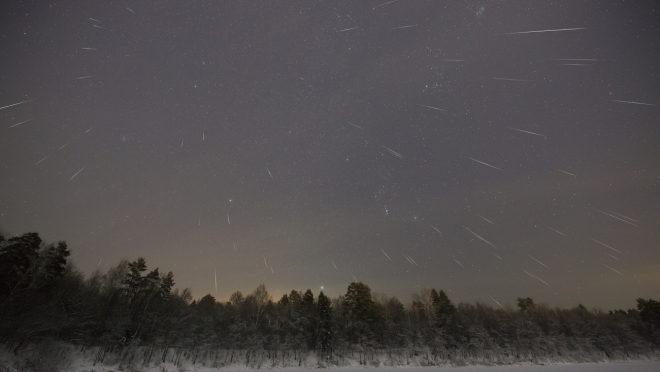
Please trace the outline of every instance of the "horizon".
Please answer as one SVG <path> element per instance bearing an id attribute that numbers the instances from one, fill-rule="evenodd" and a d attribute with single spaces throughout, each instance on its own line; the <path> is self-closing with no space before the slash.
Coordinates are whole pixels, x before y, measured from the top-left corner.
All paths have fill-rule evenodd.
<path id="1" fill-rule="evenodd" d="M 371 290 L 371 294 L 374 301 L 380 301 L 383 295 L 389 298 L 397 298 L 404 306 L 409 307 L 415 300 L 415 296 L 420 295 L 423 290 L 428 289 L 445 290 L 441 287 L 425 286 L 415 291 L 411 291 L 407 297 L 403 297 L 376 290 L 368 283 L 360 281 L 351 281 L 346 284 L 345 289 L 352 283 L 362 283 L 367 285 Z M 173 290 L 183 291 L 185 289 L 190 289 L 192 296 L 192 301 L 198 302 L 199 300 L 208 295 L 213 296 L 216 302 L 224 304 L 228 303 L 231 295 L 236 292 L 240 292 L 245 296 L 249 295 L 256 287 L 244 290 L 240 289 L 233 289 L 226 298 L 217 297 L 217 293 L 196 294 L 194 288 L 178 285 L 176 272 L 171 270 L 165 270 L 160 274 L 164 274 L 168 271 L 173 271 L 175 284 Z M 289 290 L 276 290 L 276 292 L 267 291 L 273 303 L 278 303 L 282 296 L 289 294 L 294 290 L 303 293 L 308 290 L 313 291 L 315 302 L 320 292 L 322 292 L 331 299 L 336 299 L 345 295 L 345 292 L 333 293 L 329 293 L 324 286 L 316 289 L 310 288 L 293 288 Z M 507 310 L 515 310 L 519 306 L 515 303 L 503 302 L 489 298 L 490 303 L 482 299 L 464 300 L 458 300 L 453 297 L 453 293 L 447 293 L 450 299 L 458 305 L 463 304 L 475 305 L 480 304 L 496 309 Z M 550 309 L 571 309 L 576 308 L 580 305 L 584 306 L 590 311 L 599 311 L 636 310 L 636 305 L 625 308 L 613 308 L 605 309 L 597 305 L 589 306 L 579 301 L 575 304 L 571 305 L 553 304 L 545 302 L 539 302 L 535 301 L 536 306 L 544 306 Z M 80 269 L 72 259 L 67 260 L 74 269 L 79 271 L 83 275 L 85 280 L 88 279 L 97 272 L 101 275 L 106 275 L 110 269 L 117 267 L 121 261 L 134 262 L 123 257 L 116 265 L 109 267 L 105 272 L 97 267 L 93 271 L 86 273 Z M 147 263 L 147 270 L 161 269 L 159 267 L 153 268 L 149 266 L 147 257 L 143 257 Z M 530 296 L 524 295 L 515 296 L 514 300 Z M 21 235 L 4 235 L 5 239 Z M 263 282 L 256 286 L 263 284 L 268 291 L 268 283 Z M 44 246 L 54 244 L 54 242 L 50 243 L 44 242 Z M 4 232 L 0 227 L 0 235 Z"/>

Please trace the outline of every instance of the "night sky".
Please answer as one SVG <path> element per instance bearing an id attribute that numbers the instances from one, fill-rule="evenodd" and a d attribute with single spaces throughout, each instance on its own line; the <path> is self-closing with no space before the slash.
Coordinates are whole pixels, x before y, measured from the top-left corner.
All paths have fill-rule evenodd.
<path id="1" fill-rule="evenodd" d="M 144 255 L 149 269 L 174 272 L 177 288 L 190 287 L 196 299 L 209 293 L 224 301 L 236 290 L 248 293 L 262 282 L 276 299 L 295 288 L 338 297 L 354 279 L 408 302 L 412 293 L 428 287 L 445 290 L 453 301 L 513 304 L 518 296 L 553 305 L 632 309 L 637 297 L 658 298 L 660 289 L 660 5 L 655 1 L 380 1 L 21 2 L 4 0 L 0 6 L 0 230 L 9 236 L 36 230 L 47 243 L 66 239 L 74 262 L 86 275 Z"/>

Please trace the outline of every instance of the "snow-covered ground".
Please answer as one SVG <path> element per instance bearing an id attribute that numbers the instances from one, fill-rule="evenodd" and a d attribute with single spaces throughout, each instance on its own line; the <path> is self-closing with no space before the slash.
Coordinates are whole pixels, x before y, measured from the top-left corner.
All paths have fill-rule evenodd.
<path id="1" fill-rule="evenodd" d="M 192 372 L 278 370 L 296 372 L 330 369 L 345 372 L 372 370 L 376 372 L 440 372 L 444 371 L 461 372 L 611 372 L 619 371 L 632 372 L 660 372 L 660 359 L 657 354 L 639 356 L 637 360 L 631 361 L 601 358 L 588 360 L 574 358 L 571 363 L 554 360 L 507 361 L 508 365 L 484 359 L 478 360 L 454 360 L 444 366 L 430 366 L 422 360 L 409 359 L 410 363 L 392 363 L 393 359 L 380 355 L 370 360 L 368 367 L 353 358 L 343 358 L 339 364 L 328 364 L 321 362 L 311 354 L 295 360 L 289 360 L 291 356 L 280 353 L 273 359 L 266 359 L 267 354 L 232 351 L 212 350 L 208 353 L 196 352 L 191 353 L 182 350 L 168 349 L 163 355 L 163 350 L 148 348 L 125 349 L 114 353 L 104 353 L 105 349 L 93 348 L 82 350 L 71 345 L 59 344 L 45 344 L 40 347 L 29 348 L 16 355 L 0 347 L 0 372 L 57 372 L 61 371 L 80 372 Z"/>
<path id="2" fill-rule="evenodd" d="M 368 370 L 376 372 L 498 372 L 621 372 L 655 372 L 660 371 L 660 361 L 633 361 L 631 362 L 596 363 L 571 364 L 539 365 L 486 366 L 448 367 L 400 367 L 394 368 L 390 367 L 368 368 L 359 367 L 333 368 L 339 372 L 358 372 Z M 179 368 L 167 363 L 158 366 L 140 370 L 140 372 L 181 372 L 185 371 L 194 372 L 240 371 L 244 372 L 255 370 L 244 368 L 238 368 L 234 367 L 218 369 L 203 367 L 198 368 L 191 366 Z M 112 372 L 117 371 L 116 366 L 93 366 L 89 364 L 74 365 L 70 367 L 72 372 Z M 319 371 L 319 369 L 310 369 L 289 368 L 276 370 L 301 372 L 308 371 Z"/>
<path id="3" fill-rule="evenodd" d="M 414 367 L 408 368 L 404 367 L 396 368 L 378 368 L 378 372 L 443 372 L 447 371 L 460 372 L 554 372 L 646 372 L 655 372 L 660 371 L 660 362 L 656 361 L 648 362 L 641 362 L 636 361 L 632 362 L 602 363 L 569 364 L 553 365 L 498 366 L 479 366 L 457 367 Z M 361 369 L 344 369 L 342 371 L 358 371 Z"/>
<path id="4" fill-rule="evenodd" d="M 572 372 L 655 372 L 660 371 L 660 361 L 642 362 L 635 361 L 633 362 L 601 363 L 571 364 L 551 365 L 495 366 L 441 367 L 403 367 L 393 368 L 389 367 L 371 368 L 361 368 L 357 367 L 345 368 L 338 368 L 335 370 L 343 372 L 364 371 L 365 369 L 374 370 L 378 372 L 443 372 L 447 371 L 458 372 Z M 105 366 L 95 366 L 89 365 L 72 365 L 72 372 L 104 372 L 117 371 L 116 368 Z M 183 370 L 193 372 L 232 371 L 249 371 L 250 369 L 227 368 L 219 369 L 215 369 L 204 367 L 200 368 L 188 367 Z M 141 370 L 141 372 L 180 372 L 182 369 L 174 367 L 173 365 L 162 364 L 161 366 Z M 280 371 L 291 370 L 299 372 L 308 371 L 318 371 L 318 369 L 304 369 L 292 368 L 290 369 L 279 369 Z"/>

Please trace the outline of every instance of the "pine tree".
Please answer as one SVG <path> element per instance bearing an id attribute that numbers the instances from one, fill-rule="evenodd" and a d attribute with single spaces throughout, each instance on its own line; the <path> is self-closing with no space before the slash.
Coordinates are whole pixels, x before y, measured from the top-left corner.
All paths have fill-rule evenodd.
<path id="1" fill-rule="evenodd" d="M 171 295 L 171 291 L 173 286 L 174 286 L 173 274 L 171 271 L 166 275 L 161 278 L 160 287 L 161 292 L 164 300 L 168 299 Z"/>
<path id="2" fill-rule="evenodd" d="M 67 258 L 71 254 L 65 241 L 59 241 L 56 246 L 50 246 L 45 249 L 43 254 L 45 261 L 45 270 L 44 279 L 49 281 L 61 277 L 66 270 Z"/>
<path id="3" fill-rule="evenodd" d="M 647 300 L 640 298 L 637 301 L 637 308 L 639 312 L 641 318 L 645 321 L 656 327 L 660 327 L 660 301 L 656 301 L 651 299 Z"/>
<path id="4" fill-rule="evenodd" d="M 145 280 L 146 279 L 142 277 L 142 273 L 147 270 L 146 263 L 144 258 L 140 257 L 135 261 L 128 264 L 129 268 L 129 271 L 122 283 L 126 287 L 127 293 L 127 298 L 129 303 L 135 300 L 138 293 L 142 287 Z"/>
<path id="5" fill-rule="evenodd" d="M 292 290 L 288 298 L 294 308 L 297 308 L 302 302 L 302 295 L 299 291 L 293 290 Z"/>
<path id="6" fill-rule="evenodd" d="M 25 289 L 30 283 L 36 273 L 37 267 L 37 261 L 42 241 L 37 233 L 26 233 L 19 237 L 13 237 L 0 245 L 0 300 L 4 299 L 17 290 Z"/>
<path id="7" fill-rule="evenodd" d="M 332 331 L 331 304 L 329 298 L 325 296 L 323 292 L 321 291 L 318 297 L 317 303 L 318 325 L 318 334 L 319 346 L 321 350 L 321 357 L 323 357 L 330 347 L 332 338 Z"/>
<path id="8" fill-rule="evenodd" d="M 456 308 L 443 290 L 442 289 L 439 293 L 432 289 L 432 299 L 436 315 L 438 319 L 445 319 L 456 311 Z"/>
<path id="9" fill-rule="evenodd" d="M 342 306 L 347 322 L 346 326 L 347 338 L 350 343 L 356 344 L 360 344 L 362 348 L 366 347 L 372 342 L 373 336 L 371 326 L 375 319 L 375 307 L 369 286 L 361 282 L 352 282 L 348 287 Z"/>
<path id="10" fill-rule="evenodd" d="M 371 296 L 371 291 L 368 285 L 364 284 L 361 282 L 352 282 L 348 287 L 347 292 L 345 296 L 343 305 L 344 309 L 353 320 L 360 321 L 368 323 L 374 320 L 374 303 Z"/>
<path id="11" fill-rule="evenodd" d="M 534 302 L 532 298 L 526 297 L 528 298 L 517 298 L 517 304 L 521 311 L 522 312 L 528 312 L 533 310 L 536 308 L 536 304 Z"/>

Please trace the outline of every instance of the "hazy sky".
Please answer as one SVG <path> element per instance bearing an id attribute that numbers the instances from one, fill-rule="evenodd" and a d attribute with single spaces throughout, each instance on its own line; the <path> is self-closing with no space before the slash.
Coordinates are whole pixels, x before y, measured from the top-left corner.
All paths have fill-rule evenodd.
<path id="1" fill-rule="evenodd" d="M 0 10 L 0 227 L 7 236 L 36 230 L 47 241 L 67 240 L 77 266 L 86 273 L 145 256 L 149 269 L 174 272 L 177 287 L 191 287 L 196 298 L 210 293 L 223 300 L 236 290 L 247 293 L 263 282 L 276 299 L 293 288 L 339 296 L 354 278 L 405 301 L 425 286 L 445 290 L 454 301 L 514 303 L 516 297 L 527 296 L 552 305 L 632 309 L 637 297 L 658 298 L 660 285 L 660 5 L 655 1 L 382 1 L 33 2 L 3 1 Z"/>

